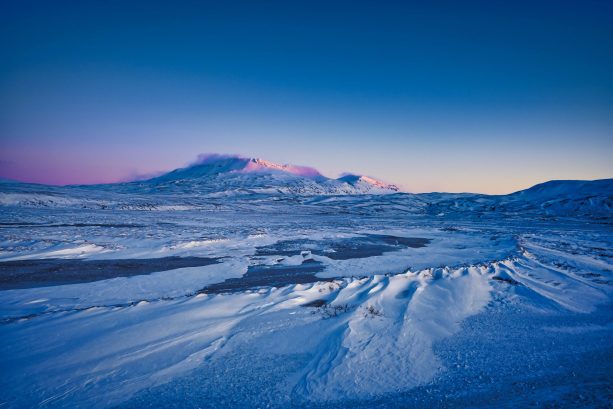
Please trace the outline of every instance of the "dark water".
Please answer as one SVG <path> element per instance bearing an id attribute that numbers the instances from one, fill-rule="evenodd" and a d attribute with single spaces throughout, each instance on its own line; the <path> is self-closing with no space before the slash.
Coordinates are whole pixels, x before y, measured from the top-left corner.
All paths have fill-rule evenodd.
<path id="1" fill-rule="evenodd" d="M 387 252 L 397 251 L 406 248 L 418 248 L 427 246 L 431 240 L 426 238 L 392 236 L 393 235 L 366 234 L 359 237 L 349 238 L 340 238 L 324 240 L 312 240 L 308 239 L 300 240 L 292 240 L 280 241 L 274 244 L 257 248 L 256 255 L 265 256 L 273 255 L 290 256 L 299 254 L 303 251 L 309 251 L 313 254 L 323 256 L 336 260 L 343 260 L 376 256 L 381 255 Z"/>
<path id="2" fill-rule="evenodd" d="M 216 293 L 237 292 L 260 287 L 279 287 L 284 285 L 293 284 L 309 283 L 323 280 L 315 276 L 316 273 L 323 271 L 324 267 L 319 261 L 308 259 L 303 261 L 301 265 L 287 266 L 289 265 L 259 265 L 249 266 L 246 274 L 239 278 L 234 278 L 226 280 L 224 282 L 211 285 L 204 288 L 201 292 L 208 293 Z"/>
<path id="3" fill-rule="evenodd" d="M 204 266 L 221 262 L 220 258 L 188 257 L 164 257 L 166 258 L 140 259 L 90 260 L 70 259 L 43 259 L 0 262 L 0 290 L 82 283 L 114 278 L 141 275 L 180 268 Z M 371 257 L 402 249 L 423 247 L 430 243 L 430 239 L 373 234 L 365 234 L 358 237 L 323 240 L 313 240 L 309 239 L 280 241 L 274 244 L 256 248 L 256 256 L 265 256 L 276 255 L 280 257 L 298 255 L 305 251 L 336 260 L 342 260 Z M 301 265 L 291 266 L 278 264 L 272 265 L 254 265 L 249 267 L 247 272 L 242 278 L 234 278 L 206 287 L 201 291 L 209 293 L 233 292 L 265 286 L 269 287 L 320 281 L 315 274 L 324 270 L 323 264 L 314 260 L 305 259 Z"/>
<path id="4" fill-rule="evenodd" d="M 292 240 L 280 241 L 271 245 L 256 248 L 256 256 L 278 256 L 282 257 L 298 255 L 307 251 L 312 254 L 324 256 L 336 260 L 343 260 L 376 256 L 388 252 L 400 250 L 409 247 L 414 248 L 425 247 L 431 239 L 402 237 L 388 235 L 366 234 L 359 237 L 324 240 Z M 212 293 L 236 292 L 261 287 L 277 287 L 290 284 L 310 283 L 323 280 L 315 275 L 325 269 L 321 262 L 306 258 L 301 265 L 291 266 L 278 264 L 274 265 L 258 265 L 250 266 L 247 272 L 243 277 L 229 279 L 223 282 L 206 287 L 201 292 Z"/>
<path id="5" fill-rule="evenodd" d="M 0 290 L 90 282 L 118 277 L 126 277 L 147 274 L 180 268 L 204 266 L 219 263 L 221 259 L 215 258 L 191 257 L 163 257 L 165 258 L 143 259 L 86 260 L 74 259 L 43 259 L 0 262 Z"/>

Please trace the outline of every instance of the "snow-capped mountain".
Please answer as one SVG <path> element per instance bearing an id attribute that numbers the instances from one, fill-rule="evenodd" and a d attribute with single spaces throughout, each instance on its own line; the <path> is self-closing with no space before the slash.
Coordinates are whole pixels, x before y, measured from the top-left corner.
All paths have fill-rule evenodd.
<path id="1" fill-rule="evenodd" d="M 399 188 L 394 185 L 388 184 L 367 176 L 357 175 L 346 175 L 337 179 L 327 178 L 315 169 L 310 167 L 274 163 L 260 158 L 246 158 L 238 156 L 222 155 L 208 155 L 199 157 L 198 161 L 190 166 L 174 170 L 163 175 L 141 182 L 144 185 L 151 185 L 166 189 L 175 186 L 196 190 L 206 193 L 221 193 L 225 194 L 250 192 L 255 193 L 286 193 L 306 195 L 387 194 L 398 192 Z"/>
<path id="2" fill-rule="evenodd" d="M 337 180 L 348 183 L 356 188 L 356 189 L 361 188 L 367 190 L 373 191 L 377 191 L 383 193 L 395 192 L 399 192 L 400 190 L 397 186 L 392 184 L 388 184 L 368 176 L 351 174 L 347 174 L 337 179 Z"/>

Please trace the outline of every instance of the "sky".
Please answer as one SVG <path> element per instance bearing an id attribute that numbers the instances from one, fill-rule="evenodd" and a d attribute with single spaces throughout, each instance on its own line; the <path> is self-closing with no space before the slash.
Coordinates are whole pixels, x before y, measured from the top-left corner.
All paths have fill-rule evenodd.
<path id="1" fill-rule="evenodd" d="M 605 0 L 561 1 L 429 1 L 425 2 L 245 1 L 61 1 L 0 0 L 0 177 L 38 183 L 73 184 L 125 181 L 184 166 L 203 153 L 237 154 L 282 163 L 313 166 L 326 176 L 335 177 L 344 172 L 362 173 L 398 185 L 408 192 L 448 191 L 453 192 L 509 193 L 551 179 L 596 179 L 613 177 L 613 2 Z"/>

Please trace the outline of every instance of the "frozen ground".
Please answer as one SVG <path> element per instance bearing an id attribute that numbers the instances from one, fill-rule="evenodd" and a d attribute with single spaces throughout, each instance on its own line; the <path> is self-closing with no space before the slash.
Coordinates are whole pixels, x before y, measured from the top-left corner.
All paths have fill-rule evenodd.
<path id="1" fill-rule="evenodd" d="M 434 194 L 430 195 L 336 196 L 242 193 L 223 198 L 148 192 L 146 207 L 142 196 L 124 186 L 93 188 L 51 188 L 28 185 L 4 185 L 0 227 L 0 407 L 130 407 L 414 407 L 610 407 L 613 400 L 612 223 L 610 189 L 600 186 L 593 192 L 564 201 L 537 191 L 500 197 Z M 19 194 L 29 199 L 14 202 Z M 36 200 L 54 196 L 53 202 Z"/>

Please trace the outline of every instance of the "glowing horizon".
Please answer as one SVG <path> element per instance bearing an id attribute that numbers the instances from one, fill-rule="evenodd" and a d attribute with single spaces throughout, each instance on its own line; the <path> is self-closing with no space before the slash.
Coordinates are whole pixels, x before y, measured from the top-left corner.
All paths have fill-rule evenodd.
<path id="1" fill-rule="evenodd" d="M 333 179 L 349 175 L 358 175 L 399 186 L 402 192 L 411 193 L 423 193 L 440 192 L 463 193 L 506 194 L 529 188 L 537 184 L 553 180 L 563 180 L 561 179 L 552 179 L 537 181 L 530 181 L 523 185 L 519 185 L 515 188 L 509 191 L 500 191 L 488 192 L 463 190 L 453 191 L 436 189 L 412 190 L 408 189 L 403 186 L 392 181 L 382 179 L 378 177 L 357 172 L 341 172 L 334 175 L 322 173 L 318 169 L 308 166 L 288 164 L 288 163 L 279 164 L 268 161 L 263 158 L 256 158 L 235 154 L 198 154 L 195 160 L 189 161 L 182 166 L 178 166 L 174 168 L 144 173 L 132 172 L 131 174 L 122 176 L 116 179 L 106 180 L 99 180 L 89 181 L 90 175 L 83 175 L 85 182 L 72 182 L 74 179 L 74 174 L 58 174 L 61 176 L 66 176 L 71 182 L 65 183 L 53 180 L 22 180 L 15 178 L 7 177 L 6 179 L 29 183 L 36 183 L 61 186 L 70 185 L 87 185 L 111 183 L 120 183 L 145 180 L 156 177 L 175 170 L 208 163 L 212 157 L 214 159 L 226 158 L 257 159 L 262 161 L 274 168 L 305 177 L 309 177 L 322 176 Z M 257 166 L 249 167 L 250 163 L 246 166 L 245 171 L 258 171 Z M 55 174 L 51 177 L 56 177 L 59 175 Z M 597 180 L 595 179 L 583 179 L 586 180 Z"/>
<path id="2" fill-rule="evenodd" d="M 367 175 L 413 192 L 445 191 L 449 192 L 508 193 L 550 180 L 571 179 L 593 180 L 613 177 L 613 56 L 609 53 L 613 27 L 607 17 L 613 13 L 613 4 L 597 3 L 582 4 L 537 2 L 506 4 L 478 1 L 461 4 L 450 2 L 443 7 L 407 2 L 380 7 L 373 3 L 330 4 L 278 2 L 267 7 L 244 1 L 229 7 L 215 3 L 184 4 L 180 7 L 148 2 L 67 4 L 36 1 L 26 6 L 17 2 L 2 6 L 0 33 L 9 40 L 0 44 L 0 177 L 53 185 L 107 183 L 147 177 L 185 166 L 201 152 L 227 152 L 279 162 L 311 166 L 330 178 L 348 172 Z"/>

